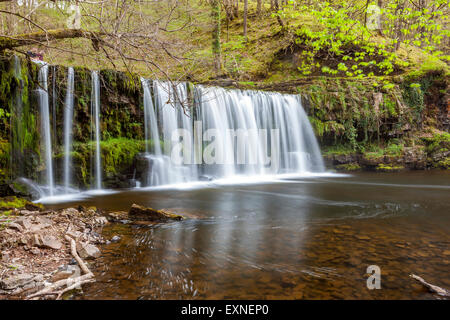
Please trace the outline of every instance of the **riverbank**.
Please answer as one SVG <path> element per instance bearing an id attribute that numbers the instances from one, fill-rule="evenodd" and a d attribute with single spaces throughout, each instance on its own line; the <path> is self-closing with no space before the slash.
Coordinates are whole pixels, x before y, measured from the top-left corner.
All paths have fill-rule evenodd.
<path id="1" fill-rule="evenodd" d="M 120 240 L 120 236 L 114 235 L 108 240 L 101 235 L 103 227 L 110 222 L 148 224 L 173 220 L 183 220 L 182 216 L 170 212 L 152 209 L 133 204 L 128 212 L 103 212 L 94 207 L 86 207 L 80 206 L 54 210 L 45 209 L 42 205 L 32 203 L 23 198 L 12 197 L 0 198 L 0 299 L 52 299 L 68 298 L 81 289 L 82 284 L 95 282 L 95 275 L 90 271 L 89 264 L 101 256 L 100 245 L 106 244 Z"/>
<path id="2" fill-rule="evenodd" d="M 94 281 L 93 275 L 87 276 L 89 268 L 84 265 L 84 260 L 88 261 L 100 257 L 100 251 L 97 246 L 106 242 L 101 235 L 102 227 L 109 222 L 105 219 L 95 207 L 87 208 L 83 207 L 54 210 L 46 210 L 43 206 L 31 203 L 24 199 L 14 197 L 0 198 L 0 246 L 1 250 L 0 263 L 0 299 L 19 299 L 32 298 L 34 294 L 51 288 L 51 294 L 38 294 L 35 298 L 59 298 L 72 285 L 81 288 L 81 284 Z M 75 244 L 75 248 L 71 248 L 72 242 Z"/>

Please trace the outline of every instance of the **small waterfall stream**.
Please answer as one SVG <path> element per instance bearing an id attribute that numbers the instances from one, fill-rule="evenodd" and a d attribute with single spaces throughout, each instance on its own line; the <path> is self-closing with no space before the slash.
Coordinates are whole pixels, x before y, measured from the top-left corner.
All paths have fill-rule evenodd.
<path id="1" fill-rule="evenodd" d="M 64 107 L 64 173 L 64 183 L 65 191 L 68 192 L 72 182 L 71 179 L 71 171 L 72 161 L 71 157 L 72 147 L 73 121 L 73 114 L 74 92 L 74 70 L 72 67 L 68 67 L 67 89 Z"/>
<path id="2" fill-rule="evenodd" d="M 41 64 L 38 75 L 39 87 L 37 90 L 39 98 L 40 111 L 41 115 L 41 130 L 42 144 L 45 158 L 46 176 L 47 183 L 50 197 L 54 195 L 54 177 L 53 170 L 52 147 L 51 138 L 49 106 L 48 87 L 47 81 L 48 81 L 48 64 Z"/>
<path id="3" fill-rule="evenodd" d="M 95 188 L 99 190 L 102 189 L 102 177 L 101 164 L 100 133 L 100 87 L 99 76 L 97 71 L 92 71 L 92 81 L 91 104 L 91 108 L 92 118 L 95 119 L 94 127 L 93 129 L 96 143 L 95 154 L 95 175 L 94 173 L 95 181 Z"/>

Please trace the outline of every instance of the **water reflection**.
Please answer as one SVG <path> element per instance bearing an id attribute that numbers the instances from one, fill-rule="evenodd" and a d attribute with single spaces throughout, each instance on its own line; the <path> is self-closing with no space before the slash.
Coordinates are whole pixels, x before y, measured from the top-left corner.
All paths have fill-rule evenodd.
<path id="1" fill-rule="evenodd" d="M 122 241 L 103 246 L 103 257 L 96 260 L 94 268 L 98 282 L 86 287 L 83 298 L 158 299 L 357 299 L 408 299 L 424 299 L 437 298 L 410 279 L 409 274 L 414 273 L 437 285 L 449 288 L 448 272 L 450 261 L 449 174 L 441 172 L 437 174 L 414 173 L 390 175 L 376 175 L 364 174 L 344 179 L 314 179 L 262 185 L 218 186 L 204 189 L 184 190 L 164 190 L 149 192 L 129 192 L 100 196 L 86 200 L 86 204 L 113 210 L 126 210 L 133 202 L 158 208 L 169 208 L 192 217 L 186 221 L 147 226 L 114 224 L 107 227 L 103 233 L 107 238 L 117 234 L 122 235 Z M 366 287 L 366 267 L 372 264 L 380 266 L 382 273 L 382 289 L 369 291 Z"/>

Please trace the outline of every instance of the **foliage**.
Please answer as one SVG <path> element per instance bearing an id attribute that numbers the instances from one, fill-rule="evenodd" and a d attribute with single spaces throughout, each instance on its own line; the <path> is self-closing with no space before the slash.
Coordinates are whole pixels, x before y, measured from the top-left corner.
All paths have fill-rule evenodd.
<path id="1" fill-rule="evenodd" d="M 273 14 L 275 16 L 288 17 L 292 19 L 307 15 L 314 17 L 315 24 L 307 23 L 293 27 L 296 37 L 296 43 L 301 49 L 301 61 L 297 69 L 304 75 L 311 75 L 316 69 L 326 74 L 359 77 L 378 75 L 389 75 L 401 68 L 407 67 L 409 63 L 400 58 L 396 51 L 403 45 L 420 47 L 426 52 L 442 59 L 449 59 L 440 48 L 447 39 L 450 33 L 445 26 L 445 9 L 448 9 L 449 0 L 433 0 L 418 8 L 406 5 L 404 0 L 390 0 L 381 12 L 383 19 L 382 30 L 378 31 L 385 37 L 376 37 L 365 25 L 367 7 L 362 7 L 353 1 L 316 1 L 301 5 L 296 1 L 290 1 L 280 11 Z"/>

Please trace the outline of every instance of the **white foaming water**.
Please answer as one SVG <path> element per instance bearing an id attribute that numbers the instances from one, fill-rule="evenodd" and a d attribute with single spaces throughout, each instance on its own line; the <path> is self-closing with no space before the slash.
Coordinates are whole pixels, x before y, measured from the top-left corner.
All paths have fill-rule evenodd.
<path id="1" fill-rule="evenodd" d="M 183 129 L 190 133 L 190 137 L 193 137 L 192 119 L 185 113 L 182 107 L 182 103 L 187 99 L 186 86 L 184 83 L 173 85 L 168 82 L 153 81 L 153 88 L 155 99 L 156 113 L 152 102 L 148 80 L 143 79 L 142 83 L 144 91 L 144 115 L 146 140 L 151 139 L 153 143 L 153 147 L 151 153 L 147 143 L 146 151 L 150 169 L 148 173 L 147 184 L 151 186 L 166 185 L 176 184 L 191 181 L 197 179 L 197 168 L 193 165 L 177 165 L 172 162 L 170 157 L 171 153 L 171 140 L 173 132 L 178 129 Z M 162 123 L 161 134 L 160 136 L 158 129 L 157 123 Z M 163 142 L 160 141 L 162 136 Z"/>
<path id="2" fill-rule="evenodd" d="M 145 137 L 146 141 L 145 154 L 150 164 L 145 183 L 139 186 L 139 190 L 184 189 L 211 187 L 236 184 L 252 184 L 290 182 L 286 179 L 326 177 L 334 174 L 325 172 L 320 150 L 307 116 L 297 96 L 257 91 L 228 90 L 221 88 L 208 88 L 201 86 L 195 86 L 190 108 L 186 107 L 188 96 L 186 83 L 173 84 L 169 82 L 154 81 L 141 79 L 143 90 Z M 100 88 L 98 72 L 92 71 L 92 138 L 95 142 L 94 171 L 95 189 L 75 195 L 49 197 L 39 200 L 48 203 L 55 203 L 104 194 L 101 183 L 100 122 Z M 173 133 L 180 129 L 188 135 L 181 138 L 188 141 L 188 158 L 192 164 L 176 164 L 172 161 Z M 224 156 L 221 164 L 205 164 L 198 151 L 193 139 L 200 139 L 200 151 L 204 150 L 206 143 L 201 141 L 205 136 L 219 147 L 216 152 Z M 70 138 L 71 134 L 66 129 L 70 125 L 65 125 L 65 146 L 67 155 L 67 147 L 71 145 Z M 239 131 L 251 133 L 244 136 L 244 145 L 239 143 Z M 212 138 L 205 133 L 210 129 L 216 130 Z M 265 131 L 266 135 L 250 134 L 259 130 Z M 196 134 L 200 122 L 200 137 Z M 65 123 L 71 120 L 67 114 Z M 275 138 L 270 135 L 276 131 Z M 278 164 L 272 167 L 270 162 Z M 65 185 L 70 185 L 70 180 Z"/>
<path id="3" fill-rule="evenodd" d="M 286 174 L 305 175 L 324 172 L 324 165 L 315 136 L 306 114 L 297 96 L 255 91 L 228 90 L 221 88 L 206 88 L 198 85 L 194 91 L 194 110 L 183 109 L 181 104 L 187 100 L 186 84 L 182 83 L 173 86 L 167 82 L 153 81 L 153 88 L 155 105 L 153 105 L 148 81 L 143 79 L 145 124 L 146 139 L 153 140 L 153 149 L 146 148 L 149 167 L 147 186 L 178 186 L 205 180 L 226 181 L 240 183 L 246 180 L 267 181 L 277 176 Z M 170 157 L 172 146 L 172 134 L 179 128 L 188 133 L 190 154 L 186 157 L 193 163 L 199 164 L 194 137 L 194 121 L 201 121 L 200 134 L 207 132 L 207 138 L 217 146 L 216 152 L 223 160 L 222 164 L 194 165 L 196 164 L 175 165 Z M 245 132 L 244 141 L 238 141 L 240 132 Z M 214 136 L 208 136 L 208 129 L 215 129 Z M 275 161 L 278 165 L 271 167 L 269 161 Z M 164 149 L 160 146 L 161 137 Z M 259 131 L 265 133 L 259 136 Z"/>
<path id="4" fill-rule="evenodd" d="M 92 77 L 91 105 L 92 118 L 96 120 L 95 121 L 93 130 L 94 132 L 96 144 L 95 157 L 95 189 L 102 189 L 102 181 L 100 145 L 100 85 L 98 73 L 97 71 L 92 71 L 91 77 Z"/>
<path id="5" fill-rule="evenodd" d="M 65 153 L 64 158 L 64 181 L 65 193 L 69 192 L 71 184 L 71 167 L 72 165 L 71 160 L 72 144 L 73 122 L 73 108 L 74 94 L 73 96 L 74 88 L 74 70 L 72 67 L 68 67 L 67 89 L 64 108 L 64 149 Z"/>
<path id="6" fill-rule="evenodd" d="M 50 127 L 49 105 L 48 92 L 48 65 L 44 63 L 40 65 L 38 76 L 39 87 L 37 91 L 38 92 L 40 109 L 41 117 L 41 130 L 42 144 L 45 157 L 46 175 L 46 182 L 48 186 L 48 191 L 50 196 L 53 196 L 54 192 L 54 181 L 53 168 L 52 149 Z"/>

